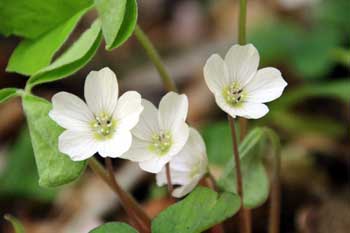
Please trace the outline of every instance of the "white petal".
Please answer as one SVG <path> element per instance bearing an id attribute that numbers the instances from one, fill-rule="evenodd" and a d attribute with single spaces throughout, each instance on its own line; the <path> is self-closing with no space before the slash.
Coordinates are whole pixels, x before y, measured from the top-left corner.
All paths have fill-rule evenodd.
<path id="1" fill-rule="evenodd" d="M 170 172 L 172 183 L 176 185 L 183 185 L 188 183 L 191 182 L 190 175 L 188 172 L 179 171 L 172 169 L 174 168 L 170 168 L 171 172 Z M 156 182 L 158 186 L 161 186 L 167 184 L 166 171 L 165 167 L 160 171 L 162 172 L 157 173 L 156 178 Z M 171 163 L 170 166 L 171 167 Z M 176 159 L 176 156 L 175 157 Z"/>
<path id="2" fill-rule="evenodd" d="M 172 196 L 178 198 L 180 198 L 186 195 L 192 191 L 196 186 L 199 183 L 200 179 L 194 179 L 189 183 L 180 187 L 174 189 L 173 193 L 172 191 Z"/>
<path id="3" fill-rule="evenodd" d="M 98 146 L 98 150 L 99 154 L 103 157 L 109 157 L 114 158 L 119 157 L 129 149 L 131 145 L 132 141 L 132 136 L 130 132 L 128 131 L 117 131 L 113 136 L 111 139 L 100 141 Z"/>
<path id="4" fill-rule="evenodd" d="M 204 76 L 206 83 L 208 87 L 212 93 L 221 93 L 224 87 L 230 83 L 228 70 L 226 64 L 222 58 L 218 55 L 214 53 L 207 61 L 204 67 Z"/>
<path id="5" fill-rule="evenodd" d="M 77 131 L 65 130 L 59 137 L 59 141 L 58 145 L 59 149 L 62 153 L 66 154 L 74 161 L 79 161 L 84 160 L 94 155 L 97 151 L 97 143 L 94 139 L 91 133 L 87 132 L 81 132 Z"/>
<path id="6" fill-rule="evenodd" d="M 72 94 L 65 92 L 59 92 L 52 97 L 52 101 L 53 109 L 49 112 L 49 116 L 58 124 L 63 128 L 72 130 L 85 131 L 90 130 L 89 124 L 93 119 L 93 115 L 90 111 L 85 103 L 78 97 Z"/>
<path id="7" fill-rule="evenodd" d="M 142 140 L 136 137 L 133 137 L 131 146 L 129 150 L 120 157 L 120 158 L 127 159 L 132 161 L 139 162 L 143 161 L 148 160 L 154 157 L 154 155 L 148 148 L 150 144 L 150 142 Z"/>
<path id="8" fill-rule="evenodd" d="M 117 119 L 118 125 L 117 127 L 124 130 L 129 130 L 131 129 L 138 123 L 140 115 L 143 109 L 143 107 L 141 104 L 141 95 L 135 91 L 129 91 L 125 93 L 119 98 L 117 105 L 117 107 L 114 113 L 114 118 Z"/>
<path id="9" fill-rule="evenodd" d="M 88 75 L 85 82 L 84 93 L 86 101 L 88 105 L 92 112 L 96 115 L 103 113 L 103 112 L 112 115 L 117 105 L 118 95 L 118 84 L 116 76 L 113 71 L 106 67 L 98 71 L 91 71 Z"/>
<path id="10" fill-rule="evenodd" d="M 239 106 L 235 107 L 232 106 L 226 103 L 225 99 L 220 95 L 216 95 L 215 98 L 216 102 L 221 109 L 231 116 L 235 118 L 237 116 L 243 117 L 249 119 L 257 119 L 262 117 L 267 114 L 269 110 L 267 106 L 265 104 L 248 102 L 242 102 Z"/>
<path id="11" fill-rule="evenodd" d="M 167 163 L 170 161 L 173 156 L 164 156 L 160 157 L 158 156 L 154 156 L 152 159 L 140 162 L 139 163 L 140 168 L 148 172 L 153 173 L 159 173 L 166 164 Z"/>
<path id="12" fill-rule="evenodd" d="M 189 135 L 189 129 L 188 125 L 184 122 L 182 122 L 176 130 L 171 132 L 172 134 L 172 139 L 173 143 L 170 149 L 167 154 L 171 156 L 177 154 L 182 150 L 188 139 Z"/>
<path id="13" fill-rule="evenodd" d="M 158 111 L 152 103 L 144 99 L 142 99 L 142 104 L 144 108 L 140 116 L 139 122 L 138 123 L 132 130 L 133 135 L 139 138 L 148 141 L 146 140 L 151 140 L 153 133 L 158 133 L 159 131 Z"/>
<path id="14" fill-rule="evenodd" d="M 231 82 L 237 81 L 241 86 L 245 86 L 245 85 L 253 76 L 258 69 L 259 61 L 259 54 L 256 48 L 251 44 L 242 46 L 240 45 L 233 45 L 228 52 L 225 57 L 225 62 L 229 72 Z"/>
<path id="15" fill-rule="evenodd" d="M 247 93 L 247 101 L 257 103 L 263 103 L 271 101 L 280 97 L 284 89 L 287 85 L 286 81 L 282 77 L 280 71 L 274 68 L 264 68 L 259 70 L 256 74 L 249 82 L 244 89 Z"/>
<path id="16" fill-rule="evenodd" d="M 170 130 L 175 129 L 180 126 L 179 125 L 185 121 L 187 116 L 188 110 L 188 99 L 186 95 L 182 94 L 180 95 L 174 92 L 168 92 L 161 100 L 159 106 L 159 117 L 160 125 L 163 130 Z"/>
<path id="17" fill-rule="evenodd" d="M 186 146 L 194 151 L 195 151 L 196 154 L 206 154 L 206 148 L 205 143 L 202 137 L 199 132 L 195 129 L 191 127 L 190 129 L 190 133 L 188 141 L 186 145 Z"/>

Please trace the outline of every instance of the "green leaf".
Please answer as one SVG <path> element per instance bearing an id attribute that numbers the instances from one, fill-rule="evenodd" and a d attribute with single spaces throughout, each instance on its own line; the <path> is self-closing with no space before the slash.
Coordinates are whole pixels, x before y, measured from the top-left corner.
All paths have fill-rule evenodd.
<path id="1" fill-rule="evenodd" d="M 64 131 L 54 121 L 49 118 L 48 114 L 52 107 L 48 101 L 38 97 L 30 95 L 23 96 L 23 106 L 27 119 L 30 131 L 30 134 L 35 156 L 35 158 L 39 176 L 39 185 L 46 187 L 54 187 L 66 184 L 77 179 L 84 170 L 86 166 L 86 161 L 78 162 L 72 161 L 67 155 L 63 154 L 58 151 L 58 137 Z"/>
<path id="2" fill-rule="evenodd" d="M 270 108 L 273 110 L 277 110 L 279 111 L 287 109 L 300 102 L 307 98 L 324 97 L 332 98 L 336 98 L 345 102 L 350 102 L 350 79 L 345 79 L 343 80 L 337 80 L 326 82 L 307 84 L 300 87 L 297 87 L 286 92 L 282 97 L 270 104 Z"/>
<path id="3" fill-rule="evenodd" d="M 14 88 L 3 88 L 5 89 L 0 89 L 0 104 L 10 99 L 11 98 L 19 95 L 18 91 L 19 91 L 18 89 Z"/>
<path id="4" fill-rule="evenodd" d="M 256 128 L 250 132 L 239 146 L 240 159 L 241 165 L 241 169 L 243 180 L 243 190 L 244 196 L 243 205 L 247 208 L 253 208 L 257 207 L 266 201 L 269 193 L 269 180 L 260 155 L 260 142 L 264 139 L 265 135 L 263 128 Z M 236 193 L 236 176 L 234 170 L 235 164 L 232 157 L 227 163 L 223 174 L 218 183 L 221 188 L 229 192 Z"/>
<path id="5" fill-rule="evenodd" d="M 20 221 L 11 215 L 7 214 L 4 217 L 5 219 L 11 223 L 14 229 L 15 233 L 25 233 L 25 231 L 23 225 L 19 222 Z"/>
<path id="6" fill-rule="evenodd" d="M 202 134 L 206 144 L 208 158 L 210 165 L 215 165 L 222 166 L 226 165 L 227 161 L 232 158 L 232 142 L 230 129 L 226 120 L 221 122 L 216 122 L 215 124 L 211 124 L 204 128 L 203 129 Z M 217 144 L 220 143 L 220 145 Z"/>
<path id="7" fill-rule="evenodd" d="M 83 9 L 90 7 L 93 3 L 92 0 L 52 0 L 48 1 L 38 0 L 1 0 L 0 3 L 0 24 L 0 34 L 3 34 L 7 36 L 14 35 L 33 39 L 52 29 L 57 27 Z"/>
<path id="8" fill-rule="evenodd" d="M 137 233 L 137 231 L 133 228 L 127 224 L 119 222 L 108 222 L 110 223 L 106 223 L 96 228 L 89 232 L 90 233 Z"/>
<path id="9" fill-rule="evenodd" d="M 333 57 L 333 50 L 339 46 L 341 42 L 341 37 L 335 29 L 329 28 L 320 27 L 313 30 L 304 34 L 302 41 L 296 50 L 291 50 L 290 62 L 294 67 L 295 71 L 300 74 L 304 77 L 310 79 L 316 79 L 325 78 L 327 73 L 330 71 L 335 64 Z"/>
<path id="10" fill-rule="evenodd" d="M 25 39 L 18 45 L 14 51 L 11 56 L 6 70 L 19 73 L 26 75 L 32 75 L 40 69 L 49 65 L 54 55 L 63 44 L 71 33 L 81 18 L 86 12 L 90 8 L 87 8 L 80 11 L 72 17 L 55 28 L 35 39 Z"/>
<path id="11" fill-rule="evenodd" d="M 106 43 L 106 49 L 110 50 L 119 46 L 127 40 L 131 35 L 134 29 L 137 22 L 137 4 L 136 0 L 95 0 L 95 4 L 99 14 L 102 24 L 102 29 L 103 33 Z"/>
<path id="12" fill-rule="evenodd" d="M 200 233 L 220 222 L 234 215 L 240 209 L 240 201 L 239 197 L 231 193 L 225 193 L 219 194 L 210 189 L 202 187 L 197 187 L 191 194 L 181 201 L 171 206 L 159 214 L 152 222 L 152 233 L 168 233 L 172 232 L 191 233 Z"/>
<path id="13" fill-rule="evenodd" d="M 90 61 L 96 52 L 100 44 L 102 36 L 101 33 L 101 26 L 100 21 L 96 20 L 89 29 L 85 31 L 77 41 L 61 56 L 50 65 L 42 69 L 32 76 L 30 78 L 27 83 L 31 88 L 36 85 L 43 83 L 51 82 L 57 80 L 64 78 L 72 74 L 77 71 L 86 64 Z"/>
<path id="14" fill-rule="evenodd" d="M 307 133 L 311 133 L 320 135 L 324 135 L 331 138 L 341 138 L 345 136 L 348 131 L 346 127 L 344 127 L 344 123 L 338 121 L 325 116 L 308 115 L 300 113 L 293 113 L 289 111 L 277 111 L 270 114 L 268 119 L 272 122 L 277 126 L 285 130 L 288 134 L 300 137 L 300 135 Z"/>
<path id="15" fill-rule="evenodd" d="M 45 202 L 51 202 L 55 196 L 57 190 L 53 189 L 49 189 L 43 188 L 38 185 L 38 178 L 33 151 L 30 139 L 29 130 L 25 127 L 16 141 L 16 142 L 10 149 L 6 157 L 7 159 L 6 166 L 4 170 L 0 176 L 0 197 L 8 198 L 9 197 L 24 198 L 37 200 Z"/>

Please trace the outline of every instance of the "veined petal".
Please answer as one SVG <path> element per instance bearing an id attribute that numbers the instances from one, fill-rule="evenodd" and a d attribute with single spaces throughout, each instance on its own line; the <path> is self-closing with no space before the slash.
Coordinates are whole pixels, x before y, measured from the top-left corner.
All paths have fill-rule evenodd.
<path id="1" fill-rule="evenodd" d="M 251 44 L 246 45 L 235 45 L 230 48 L 225 57 L 225 62 L 228 69 L 231 82 L 237 82 L 240 86 L 244 86 L 253 76 L 256 72 L 258 68 L 259 62 L 259 54 L 256 48 Z"/>
<path id="2" fill-rule="evenodd" d="M 257 119 L 262 117 L 267 114 L 269 110 L 267 106 L 266 105 L 261 103 L 243 102 L 236 106 L 232 106 L 226 103 L 225 99 L 220 95 L 216 95 L 215 98 L 216 102 L 221 109 L 231 116 L 235 118 L 236 116 L 240 116 L 249 119 Z"/>
<path id="3" fill-rule="evenodd" d="M 99 142 L 98 146 L 98 150 L 99 154 L 103 157 L 109 157 L 114 158 L 119 157 L 129 149 L 131 145 L 132 141 L 132 136 L 130 132 L 128 131 L 116 131 L 111 139 L 104 140 Z"/>
<path id="4" fill-rule="evenodd" d="M 284 89 L 287 85 L 287 82 L 283 78 L 280 71 L 271 67 L 267 67 L 269 68 L 264 68 L 259 70 L 255 75 L 248 83 L 245 88 L 247 94 L 246 101 L 250 102 L 259 103 L 263 103 L 271 101 L 280 97 Z"/>
<path id="5" fill-rule="evenodd" d="M 212 93 L 221 93 L 223 89 L 226 85 L 230 84 L 229 74 L 228 69 L 225 62 L 224 61 L 218 54 L 213 54 L 207 61 L 204 67 L 204 76 L 206 83 L 208 87 Z"/>
<path id="6" fill-rule="evenodd" d="M 171 132 L 172 136 L 172 140 L 173 142 L 171 147 L 167 154 L 167 156 L 170 155 L 170 156 L 178 154 L 183 148 L 185 145 L 188 139 L 189 135 L 189 129 L 188 125 L 184 122 L 182 122 L 177 129 Z"/>
<path id="7" fill-rule="evenodd" d="M 88 105 L 92 112 L 96 115 L 103 113 L 110 115 L 112 115 L 117 105 L 118 95 L 118 84 L 116 76 L 113 71 L 106 67 L 98 71 L 91 71 L 88 75 L 85 82 L 84 93 L 86 101 Z"/>
<path id="8" fill-rule="evenodd" d="M 176 130 L 179 125 L 184 122 L 185 122 L 187 116 L 188 110 L 188 99 L 186 95 L 182 94 L 180 95 L 174 92 L 168 92 L 161 100 L 159 106 L 159 119 L 160 125 L 163 130 L 172 130 L 172 129 Z"/>
<path id="9" fill-rule="evenodd" d="M 143 161 L 148 160 L 154 157 L 154 155 L 148 148 L 150 144 L 150 142 L 142 140 L 136 137 L 133 137 L 131 146 L 129 150 L 119 158 L 131 160 L 132 161 L 139 162 Z"/>
<path id="10" fill-rule="evenodd" d="M 93 115 L 84 102 L 78 97 L 72 94 L 65 92 L 59 92 L 52 97 L 52 101 L 53 109 L 49 113 L 50 118 L 54 120 L 57 124 L 66 129 L 81 131 L 90 131 L 89 123 L 93 119 Z"/>
<path id="11" fill-rule="evenodd" d="M 196 178 L 197 179 L 193 179 L 190 183 L 187 184 L 174 189 L 173 193 L 172 191 L 172 196 L 178 198 L 180 198 L 186 195 L 192 191 L 196 186 L 199 183 L 200 179 Z"/>
<path id="12" fill-rule="evenodd" d="M 131 129 L 138 123 L 140 115 L 143 109 L 143 107 L 141 104 L 141 95 L 135 91 L 129 91 L 125 93 L 119 98 L 117 105 L 117 107 L 114 113 L 114 118 L 117 119 L 118 123 L 118 128 L 122 129 L 123 130 L 129 130 Z"/>
<path id="13" fill-rule="evenodd" d="M 59 144 L 58 142 L 59 151 L 63 153 L 68 155 L 73 161 L 81 161 L 93 156 L 97 151 L 98 146 L 91 133 L 87 132 L 74 131 L 70 130 L 65 130 L 59 137 Z"/>
<path id="14" fill-rule="evenodd" d="M 144 99 L 142 99 L 141 103 L 144 108 L 140 116 L 139 122 L 138 123 L 132 130 L 133 135 L 140 139 L 147 140 L 145 141 L 150 141 L 154 133 L 158 133 L 160 129 L 159 126 L 158 115 L 158 111 L 152 103 Z"/>
<path id="15" fill-rule="evenodd" d="M 151 159 L 139 162 L 139 164 L 140 168 L 148 172 L 153 173 L 159 173 L 166 164 L 167 163 L 170 161 L 173 156 L 166 156 L 158 157 L 160 156 L 155 156 Z"/>

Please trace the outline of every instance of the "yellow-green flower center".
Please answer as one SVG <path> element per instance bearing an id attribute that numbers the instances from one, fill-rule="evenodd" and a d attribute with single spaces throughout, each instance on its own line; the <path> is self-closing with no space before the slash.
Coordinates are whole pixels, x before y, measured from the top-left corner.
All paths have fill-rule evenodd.
<path id="1" fill-rule="evenodd" d="M 228 104 L 232 106 L 236 106 L 243 101 L 245 97 L 245 93 L 244 91 L 237 82 L 235 82 L 231 84 L 225 87 L 224 86 L 223 93 L 222 93 L 225 100 Z"/>
<path id="2" fill-rule="evenodd" d="M 172 145 L 172 137 L 170 132 L 165 132 L 161 131 L 161 132 L 153 134 L 151 139 L 151 143 L 149 146 L 149 150 L 159 156 L 163 156 L 164 155 L 168 152 Z"/>
<path id="3" fill-rule="evenodd" d="M 103 112 L 96 116 L 95 115 L 95 120 L 91 121 L 90 125 L 94 133 L 94 137 L 99 140 L 103 140 L 111 138 L 115 132 L 117 123 L 115 119 L 113 119 L 111 115 L 110 117 L 109 114 Z"/>

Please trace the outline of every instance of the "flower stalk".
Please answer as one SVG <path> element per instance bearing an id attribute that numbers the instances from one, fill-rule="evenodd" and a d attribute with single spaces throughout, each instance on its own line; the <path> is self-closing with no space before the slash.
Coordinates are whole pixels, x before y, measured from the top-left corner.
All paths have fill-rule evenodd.
<path id="1" fill-rule="evenodd" d="M 111 160 L 107 159 L 106 161 L 108 169 L 108 173 L 105 169 L 98 161 L 98 160 L 93 157 L 88 160 L 88 164 L 91 169 L 104 180 L 107 185 L 115 192 L 120 199 L 123 206 L 129 217 L 139 226 L 140 230 L 145 233 L 149 233 L 151 226 L 151 222 L 150 218 L 143 210 L 130 194 L 124 191 L 117 182 L 114 176 Z"/>
<path id="2" fill-rule="evenodd" d="M 176 92 L 177 88 L 174 82 L 171 78 L 163 63 L 159 54 L 150 40 L 140 27 L 139 25 L 136 25 L 134 32 L 135 37 L 144 49 L 146 53 L 152 62 L 155 66 L 162 80 L 164 87 L 167 91 L 172 91 Z M 173 187 L 171 179 L 171 175 L 169 163 L 166 166 L 166 171 L 168 187 L 168 191 L 171 196 L 172 190 L 173 192 Z"/>
<path id="3" fill-rule="evenodd" d="M 162 80 L 164 87 L 167 91 L 172 91 L 176 92 L 177 90 L 176 86 L 174 82 L 171 78 L 170 75 L 166 69 L 157 50 L 156 50 L 154 46 L 148 37 L 143 31 L 140 27 L 139 25 L 136 25 L 134 32 L 135 37 L 144 49 L 150 59 L 155 66 Z"/>
<path id="4" fill-rule="evenodd" d="M 232 141 L 233 147 L 233 153 L 235 164 L 234 171 L 236 175 L 236 190 L 242 202 L 240 212 L 239 210 L 240 222 L 240 232 L 245 233 L 249 233 L 250 231 L 249 221 L 247 213 L 244 210 L 243 202 L 244 198 L 243 189 L 243 182 L 240 164 L 240 159 L 238 147 L 238 141 L 235 128 L 235 120 L 232 116 L 228 116 L 229 125 L 231 130 Z"/>

